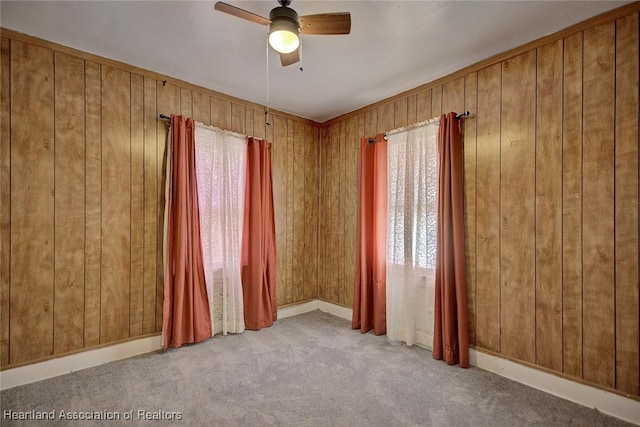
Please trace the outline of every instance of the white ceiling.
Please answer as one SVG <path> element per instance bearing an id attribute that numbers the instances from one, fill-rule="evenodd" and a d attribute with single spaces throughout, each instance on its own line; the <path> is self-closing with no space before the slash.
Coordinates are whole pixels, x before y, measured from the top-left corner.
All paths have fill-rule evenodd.
<path id="1" fill-rule="evenodd" d="M 562 29 L 608 10 L 621 6 L 629 1 L 318 1 L 295 0 L 291 5 L 300 15 L 349 11 L 352 18 L 351 34 L 346 36 L 303 36 L 303 72 L 295 65 L 283 68 L 275 51 L 269 53 L 270 107 L 321 122 L 428 82 L 483 59 Z M 266 104 L 266 27 L 214 11 L 214 1 L 2 1 L 0 5 L 0 20 L 2 27 L 14 30 L 177 78 L 240 98 L 262 104 Z M 264 16 L 277 4 L 275 0 L 249 1 L 227 0 L 231 4 Z"/>

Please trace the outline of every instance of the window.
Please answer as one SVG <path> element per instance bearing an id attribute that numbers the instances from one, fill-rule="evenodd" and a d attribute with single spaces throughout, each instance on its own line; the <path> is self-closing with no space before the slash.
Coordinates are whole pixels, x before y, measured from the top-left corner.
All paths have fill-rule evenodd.
<path id="1" fill-rule="evenodd" d="M 388 264 L 397 265 L 407 265 L 427 269 L 435 269 L 437 210 L 438 164 L 437 141 L 437 123 L 388 136 L 387 154 L 388 167 L 387 256 Z"/>

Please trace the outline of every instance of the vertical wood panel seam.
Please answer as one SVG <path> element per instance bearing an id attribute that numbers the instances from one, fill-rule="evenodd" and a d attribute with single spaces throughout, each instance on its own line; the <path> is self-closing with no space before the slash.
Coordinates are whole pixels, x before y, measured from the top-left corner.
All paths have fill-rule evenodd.
<path id="1" fill-rule="evenodd" d="M 564 196 L 565 174 L 564 162 L 565 158 L 565 82 L 566 79 L 565 68 L 566 57 L 565 52 L 565 46 L 566 38 L 562 38 L 562 83 L 563 87 L 562 94 L 562 133 L 561 178 L 561 201 L 560 205 L 561 213 L 561 252 L 562 256 L 561 263 L 562 267 L 561 292 L 561 302 L 562 318 L 561 339 L 562 345 L 561 349 L 562 353 L 561 358 L 561 369 L 564 374 L 565 370 L 565 325 L 564 321 L 565 317 L 564 312 L 564 300 L 565 294 L 564 290 L 565 284 L 564 277 L 565 279 L 564 261 L 565 255 L 564 234 L 564 214 L 565 200 Z"/>
<path id="2" fill-rule="evenodd" d="M 306 256 L 309 252 L 307 245 L 307 234 L 311 234 L 311 244 L 313 247 L 313 232 L 307 233 L 307 226 L 306 217 L 312 212 L 307 212 L 307 193 L 312 189 L 307 187 L 307 179 L 306 179 L 308 168 L 312 165 L 308 165 L 308 159 L 312 153 L 310 144 L 312 143 L 312 137 L 310 134 L 310 130 L 309 125 L 303 123 L 304 137 L 303 174 L 304 180 L 303 203 L 304 212 L 303 217 L 303 225 L 305 232 L 305 238 L 303 246 L 303 252 Z M 303 278 L 303 286 L 302 291 L 303 299 L 305 299 L 308 294 L 307 288 L 312 288 L 313 282 L 310 277 L 307 276 L 306 262 L 305 261 L 306 257 L 303 257 L 302 268 L 304 273 Z M 315 172 L 315 168 L 313 168 L 308 170 Z M 311 229 L 313 229 L 313 223 L 311 224 Z"/>
<path id="3" fill-rule="evenodd" d="M 316 160 L 316 211 L 318 214 L 316 220 L 316 230 L 317 234 L 316 241 L 316 257 L 317 261 L 316 270 L 316 295 L 319 299 L 320 293 L 320 285 L 321 281 L 320 274 L 320 266 L 324 260 L 320 260 L 320 218 L 324 217 L 323 212 L 320 212 L 321 179 L 323 179 L 320 166 L 322 161 L 322 152 L 321 148 L 322 142 L 323 129 L 317 129 L 316 148 L 317 155 Z"/>
<path id="4" fill-rule="evenodd" d="M 475 253 L 475 278 L 474 283 L 476 294 L 474 298 L 474 322 L 475 320 L 474 331 L 475 341 L 477 345 L 477 300 L 478 302 L 477 293 L 478 274 L 477 249 L 477 234 L 478 226 L 477 228 L 478 208 L 478 190 L 477 192 L 478 184 L 478 149 L 477 151 L 478 143 L 478 134 L 477 130 L 478 126 L 477 113 L 479 102 L 478 74 L 476 71 L 475 76 L 476 85 L 475 96 L 476 115 L 475 132 L 475 208 L 474 220 L 475 238 L 475 245 L 474 249 Z"/>
<path id="5" fill-rule="evenodd" d="M 534 280 L 533 305 L 534 315 L 533 352 L 534 359 L 536 366 L 538 363 L 537 338 L 537 320 L 538 316 L 537 297 L 538 284 L 537 279 L 537 258 L 538 254 L 537 247 L 537 226 L 536 222 L 537 216 L 537 174 L 538 154 L 537 150 L 538 138 L 538 130 L 537 125 L 538 113 L 538 109 L 534 108 L 533 126 L 534 158 L 534 165 L 533 194 L 534 198 L 533 209 L 534 234 L 533 232 L 534 249 L 533 278 Z M 539 49 L 535 49 L 535 66 L 534 73 L 535 79 L 534 106 L 538 107 L 538 87 L 539 83 L 538 78 Z"/>
<path id="6" fill-rule="evenodd" d="M 83 303 L 83 315 L 82 320 L 83 324 L 82 329 L 82 348 L 85 348 L 86 320 L 86 280 L 87 282 L 86 267 L 87 264 L 86 259 L 87 235 L 86 231 L 87 217 L 86 195 L 87 166 L 87 122 L 86 118 L 87 114 L 87 99 L 86 95 L 87 91 L 86 76 L 86 60 L 82 60 L 83 70 L 83 123 L 84 127 L 83 129 L 84 151 L 84 179 L 85 183 L 84 188 L 84 215 L 83 238 Z"/>
<path id="7" fill-rule="evenodd" d="M 296 232 L 300 227 L 300 213 L 296 214 L 296 206 L 300 206 L 300 196 L 294 184 L 293 189 L 293 233 L 290 238 L 297 240 L 294 246 L 294 249 L 300 249 L 300 241 L 304 236 L 304 226 L 302 229 L 302 233 L 298 236 Z M 300 267 L 300 261 L 296 262 L 298 267 L 297 271 L 294 271 L 293 266 L 293 259 L 291 262 L 291 273 L 292 302 L 297 302 L 296 294 L 300 296 L 300 289 L 295 289 L 295 282 L 302 283 L 302 298 L 304 301 L 304 266 Z M 304 195 L 304 162 L 302 162 L 302 175 L 296 177 L 296 158 L 299 166 L 301 162 L 300 155 L 300 149 L 295 147 L 300 144 L 300 140 L 297 140 L 295 131 L 296 127 L 300 128 L 300 125 L 296 126 L 295 121 L 292 128 L 294 129 L 293 136 L 293 166 L 292 173 L 295 179 L 301 179 L 302 191 Z M 302 280 L 298 281 L 294 279 L 294 275 L 302 275 Z M 298 135 L 302 141 L 302 147 L 304 148 L 304 135 Z M 302 211 L 302 218 L 304 218 L 304 200 L 303 198 Z M 299 260 L 302 254 L 298 253 L 294 256 Z M 298 227 L 296 229 L 296 222 L 298 223 Z M 250 133 L 254 133 L 252 129 Z"/>
<path id="8" fill-rule="evenodd" d="M 616 70 L 617 66 L 618 34 L 618 24 L 619 19 L 613 20 L 613 58 L 612 62 L 613 82 L 613 94 L 612 101 L 613 117 L 614 121 L 613 126 L 613 151 L 612 155 L 613 173 L 613 180 L 612 184 L 613 194 L 613 203 L 612 207 L 613 213 L 613 244 L 612 246 L 613 252 L 613 341 L 612 345 L 613 351 L 613 388 L 617 388 L 618 382 L 617 369 L 618 365 L 617 360 L 617 341 L 616 337 L 617 327 L 617 273 L 616 262 L 617 258 L 616 249 L 616 227 L 617 223 L 615 215 L 616 213 L 616 164 L 617 121 L 616 119 L 617 113 L 616 109 L 617 103 L 616 97 L 617 93 L 617 81 Z"/>
<path id="9" fill-rule="evenodd" d="M 500 103 L 499 108 L 500 112 L 499 117 L 498 131 L 499 135 L 498 141 L 499 161 L 499 175 L 498 184 L 499 188 L 498 195 L 498 275 L 498 291 L 499 297 L 498 320 L 499 324 L 498 343 L 498 352 L 502 353 L 502 314 L 502 266 L 501 262 L 502 246 L 502 168 L 502 108 L 503 90 L 504 84 L 503 67 L 501 64 L 500 69 Z"/>
<path id="10" fill-rule="evenodd" d="M 207 96 L 208 101 L 209 105 L 209 123 L 210 125 L 214 125 L 212 117 L 213 117 L 213 109 L 212 104 L 213 100 L 212 96 Z"/>
<path id="11" fill-rule="evenodd" d="M 102 339 L 102 335 L 101 331 L 102 327 L 101 311 L 102 301 L 102 240 L 103 230 L 102 232 L 103 211 L 103 184 L 102 179 L 103 139 L 102 125 L 103 121 L 103 102 L 102 98 L 103 88 L 103 65 L 99 63 L 99 73 L 100 85 L 99 98 L 100 118 L 100 122 L 99 126 L 100 130 L 100 175 L 100 232 L 99 249 L 100 253 L 99 260 L 99 287 L 98 291 L 99 299 L 98 314 L 99 312 L 98 325 L 98 343 L 101 343 Z"/>
<path id="12" fill-rule="evenodd" d="M 295 158 L 293 150 L 293 142 L 294 134 L 293 123 L 284 118 L 286 129 L 286 152 L 285 183 L 286 181 L 285 210 L 285 239 L 287 242 L 287 250 L 285 270 L 287 273 L 285 276 L 285 289 L 291 293 L 285 292 L 285 301 L 288 304 L 293 302 L 293 245 L 294 224 L 294 205 L 295 201 L 293 193 L 294 191 L 294 183 L 292 178 L 290 186 L 289 183 L 289 172 L 293 176 Z M 292 231 L 291 236 L 288 235 L 289 226 Z M 291 213 L 290 211 L 289 202 L 291 199 Z M 289 277 L 289 271 L 291 271 L 292 275 Z M 291 122 L 291 129 L 288 127 Z M 233 119 L 233 112 L 232 113 L 232 121 Z M 233 111 L 233 103 L 232 110 Z"/>
<path id="13" fill-rule="evenodd" d="M 323 206 L 321 195 L 324 190 L 323 182 L 324 176 L 321 169 L 323 150 L 322 143 L 323 139 L 324 129 L 318 128 L 316 131 L 316 184 L 317 193 L 316 198 L 317 211 L 316 220 L 316 224 L 317 236 L 316 240 L 317 250 L 316 248 L 317 262 L 316 270 L 317 272 L 317 296 L 319 299 L 321 292 L 321 286 L 323 274 L 322 265 L 324 261 L 323 256 L 324 256 L 323 247 L 320 245 L 325 241 L 321 236 L 320 230 L 324 215 Z"/>
<path id="14" fill-rule="evenodd" d="M 322 279 L 321 274 L 321 266 L 325 260 L 319 258 L 324 255 L 323 247 L 321 250 L 320 226 L 324 213 L 321 209 L 321 199 L 320 195 L 324 187 L 322 183 L 325 175 L 321 173 L 320 165 L 323 164 L 322 157 L 322 140 L 324 132 L 324 128 L 319 128 L 317 135 L 317 151 L 316 174 L 317 179 L 316 184 L 317 191 L 316 200 L 317 212 L 318 212 L 316 225 L 317 235 L 317 248 L 316 252 L 318 261 L 316 266 L 317 276 L 317 297 L 320 298 L 320 288 Z M 321 243 L 324 243 L 323 238 Z"/>
<path id="15" fill-rule="evenodd" d="M 130 131 L 129 138 L 129 165 L 130 169 L 129 186 L 130 186 L 129 191 L 130 198 L 129 203 L 129 222 L 130 226 L 129 235 L 129 298 L 128 310 L 129 314 L 129 323 L 128 327 L 129 337 L 131 337 L 132 318 L 130 314 L 132 303 L 132 289 L 131 291 L 132 282 L 131 277 L 133 269 L 131 265 L 133 257 L 133 219 L 132 215 L 133 211 L 133 161 L 132 144 L 133 122 L 132 117 L 133 113 L 132 108 L 132 100 L 133 96 L 132 89 L 132 74 L 129 72 L 129 127 Z"/>
<path id="16" fill-rule="evenodd" d="M 585 117 L 584 108 L 584 69 L 585 65 L 584 60 L 584 30 L 581 34 L 581 89 L 581 110 L 582 120 L 580 133 L 581 145 L 580 174 L 580 196 L 581 209 L 580 228 L 581 246 L 580 250 L 581 260 L 581 275 L 580 280 L 581 302 L 580 318 L 581 330 L 581 355 L 580 359 L 581 369 L 581 378 L 584 378 L 584 235 L 583 231 L 584 221 L 584 139 L 584 121 Z"/>
<path id="17" fill-rule="evenodd" d="M 142 124 L 143 128 L 142 137 L 142 187 L 142 252 L 141 256 L 142 262 L 142 330 L 144 334 L 145 310 L 145 296 L 146 286 L 145 279 L 145 265 L 146 229 L 147 231 L 146 222 L 146 175 L 145 171 L 146 161 L 146 90 L 145 77 L 142 75 Z"/>
<path id="18" fill-rule="evenodd" d="M 56 91 L 55 87 L 56 77 L 56 51 L 52 51 L 52 62 L 53 74 L 52 78 L 53 90 L 53 120 L 54 124 L 53 129 L 53 267 L 52 300 L 51 304 L 52 328 L 52 339 L 50 356 L 55 352 L 55 320 L 56 300 L 55 296 L 56 292 L 56 260 L 57 256 L 56 251 L 56 209 L 56 205 L 55 201 L 56 197 L 56 154 L 57 150 L 56 131 L 57 127 L 56 112 Z"/>
<path id="19" fill-rule="evenodd" d="M 301 214 L 303 234 L 299 237 L 303 239 L 302 247 L 303 251 L 299 256 L 306 254 L 306 208 L 305 198 L 306 184 L 306 148 L 307 140 L 306 142 L 307 130 L 307 125 L 303 125 L 302 133 L 303 131 L 302 138 L 303 145 L 304 150 L 301 161 L 302 169 L 301 177 L 302 181 L 302 216 Z M 302 293 L 302 300 L 305 300 L 305 289 L 307 286 L 307 281 L 305 265 L 303 263 L 299 272 L 302 276 L 302 289 L 298 291 Z M 302 259 L 306 259 L 303 255 Z"/>
<path id="20" fill-rule="evenodd" d="M 11 250 L 11 191 L 12 177 L 11 146 L 12 136 L 11 115 L 13 102 L 11 97 L 12 93 L 11 89 L 12 75 L 12 62 L 11 58 L 12 46 L 13 41 L 9 38 L 8 42 L 9 48 L 8 58 L 9 68 L 9 89 L 8 87 L 9 113 L 8 121 L 9 145 L 9 169 L 8 173 L 9 185 L 9 197 L 8 216 L 9 226 L 8 233 L 9 265 L 8 280 L 9 284 L 8 289 L 8 322 L 8 336 L 6 337 L 7 343 L 7 360 L 10 365 L 11 363 L 11 303 L 12 273 Z"/>
<path id="21" fill-rule="evenodd" d="M 343 193 L 342 194 L 340 208 L 342 212 L 342 287 L 342 303 L 346 305 L 347 297 L 347 284 L 346 280 L 347 276 L 347 254 L 348 250 L 347 245 L 347 233 L 346 231 L 347 217 L 347 147 L 348 143 L 347 138 L 347 121 L 343 120 L 345 130 L 341 133 L 340 140 L 342 147 L 341 155 L 342 157 L 342 168 L 341 175 Z"/>
<path id="22" fill-rule="evenodd" d="M 307 172 L 307 166 L 313 175 L 315 182 L 317 182 L 316 175 L 317 169 L 313 163 L 307 164 L 310 156 L 313 160 L 313 150 L 315 146 L 313 134 L 315 127 L 309 129 L 309 125 L 306 125 L 305 137 L 305 148 L 310 151 L 305 151 L 305 164 L 304 162 L 305 177 Z M 317 265 L 318 261 L 318 255 L 314 253 L 314 248 L 317 247 L 318 238 L 318 234 L 314 232 L 314 224 L 312 220 L 310 229 L 311 233 L 315 233 L 315 242 L 313 236 L 311 239 L 311 246 L 307 249 L 305 243 L 305 253 L 307 254 L 311 253 L 312 258 L 314 258 Z M 312 190 L 312 188 L 307 188 L 305 179 L 305 233 L 307 229 L 307 224 L 306 217 L 308 213 L 313 218 L 318 216 L 317 209 L 313 209 L 313 202 L 309 207 L 312 212 L 307 213 L 307 207 L 306 192 Z M 317 277 L 313 280 L 314 274 L 313 268 L 310 271 L 311 276 L 309 280 L 313 279 L 308 285 L 305 279 L 305 290 L 308 286 L 313 297 L 313 284 L 318 282 Z M 317 190 L 313 188 L 314 194 L 317 194 Z M 309 294 L 304 293 L 305 298 Z M 311 186 L 315 188 L 315 183 Z M 310 137 L 309 141 L 306 140 Z"/>
<path id="23" fill-rule="evenodd" d="M 298 156 L 296 154 L 296 140 L 295 123 L 287 121 L 287 131 L 289 136 L 289 122 L 291 125 L 291 137 L 288 141 L 288 154 L 291 158 L 291 162 L 290 169 L 292 178 L 291 183 L 291 215 L 286 215 L 291 222 L 291 228 L 292 232 L 290 238 L 292 248 L 290 261 L 291 265 L 291 279 L 289 284 L 291 291 L 291 299 L 288 303 L 294 303 L 296 299 L 296 292 L 295 285 L 296 281 L 293 277 L 300 273 L 296 268 L 296 264 L 295 260 L 298 256 L 296 252 L 298 240 L 299 240 L 296 236 L 296 213 L 295 208 L 297 204 L 296 183 L 295 175 L 296 169 L 296 160 Z"/>
<path id="24" fill-rule="evenodd" d="M 374 129 L 376 129 L 376 130 L 372 136 L 374 137 L 376 136 L 379 122 L 379 116 L 376 110 L 375 121 L 375 125 Z"/>
<path id="25" fill-rule="evenodd" d="M 329 183 L 328 174 L 328 169 L 325 169 L 323 175 L 323 193 L 325 196 L 323 206 L 323 216 L 325 231 L 323 234 L 323 252 L 324 262 L 322 263 L 323 289 L 323 297 L 326 298 L 329 293 L 329 282 L 327 278 L 328 274 L 327 273 L 328 259 L 327 248 L 329 241 L 329 233 L 327 232 L 328 206 L 329 199 L 328 188 Z M 329 144 L 330 128 L 324 128 L 324 133 L 322 139 L 324 159 L 328 165 L 329 162 Z"/>
<path id="26" fill-rule="evenodd" d="M 474 219 L 473 217 L 474 225 L 474 265 L 473 269 L 475 273 L 473 284 L 474 299 L 473 303 L 474 315 L 474 322 L 473 327 L 475 344 L 477 344 L 477 281 L 477 221 L 478 214 L 477 203 L 478 198 L 477 197 L 478 168 L 477 153 L 478 153 L 477 146 L 477 128 L 478 92 L 479 94 L 478 85 L 478 74 L 476 71 L 475 76 L 475 110 L 476 121 L 474 126 L 475 136 L 474 134 L 475 145 L 474 152 L 475 156 L 474 177 Z M 466 99 L 466 76 L 465 78 L 465 101 Z"/>
<path id="27" fill-rule="evenodd" d="M 335 262 L 333 266 L 335 269 L 333 277 L 334 279 L 332 286 L 335 290 L 335 302 L 342 304 L 340 299 L 341 293 L 341 268 L 343 253 L 341 253 L 341 238 L 340 234 L 341 212 L 341 196 L 340 192 L 341 188 L 341 164 L 340 159 L 341 149 L 340 145 L 341 139 L 340 131 L 341 133 L 342 122 L 336 124 L 335 129 L 335 139 L 332 137 L 334 160 L 334 164 L 332 177 L 335 205 L 333 211 L 335 217 L 333 242 L 335 250 L 332 255 Z"/>
<path id="28" fill-rule="evenodd" d="M 341 121 L 340 127 L 338 131 L 338 152 L 342 162 L 338 163 L 338 169 L 339 180 L 338 189 L 340 196 L 338 199 L 338 215 L 339 213 L 338 223 L 342 225 L 341 236 L 339 234 L 339 240 L 338 249 L 342 251 L 338 268 L 339 285 L 338 292 L 338 300 L 340 304 L 344 304 L 345 292 L 344 276 L 345 272 L 345 228 L 344 230 L 345 223 L 344 200 L 345 194 L 341 192 L 345 177 L 344 173 L 346 169 L 344 154 L 346 134 L 346 121 Z M 394 121 L 395 119 L 395 106 L 394 108 Z"/>
<path id="29" fill-rule="evenodd" d="M 560 363 L 561 371 L 565 373 L 564 352 L 565 335 L 564 320 L 564 234 L 564 173 L 564 162 L 565 158 L 564 141 L 565 117 L 565 43 L 566 37 L 561 40 L 561 72 L 562 78 L 561 82 L 562 86 L 561 109 L 561 143 L 562 147 L 561 152 L 561 164 L 560 179 L 561 183 L 560 194 L 560 255 L 561 253 L 560 262 L 561 279 L 560 288 L 561 288 L 560 303 L 562 316 L 561 323 L 560 337 L 561 341 L 561 352 Z"/>

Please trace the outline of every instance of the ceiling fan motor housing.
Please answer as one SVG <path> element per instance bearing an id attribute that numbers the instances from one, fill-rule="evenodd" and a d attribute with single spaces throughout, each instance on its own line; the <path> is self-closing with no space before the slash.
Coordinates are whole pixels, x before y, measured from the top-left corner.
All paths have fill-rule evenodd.
<path id="1" fill-rule="evenodd" d="M 298 15 L 296 11 L 288 7 L 281 6 L 275 8 L 271 10 L 270 15 L 271 25 L 271 29 L 277 28 L 286 22 L 287 24 L 294 23 L 296 28 L 299 29 L 299 19 Z"/>

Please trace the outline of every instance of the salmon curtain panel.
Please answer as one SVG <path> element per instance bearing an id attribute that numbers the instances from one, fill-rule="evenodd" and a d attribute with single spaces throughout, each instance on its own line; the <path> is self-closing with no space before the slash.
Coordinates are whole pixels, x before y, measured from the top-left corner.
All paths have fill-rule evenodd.
<path id="1" fill-rule="evenodd" d="M 361 333 L 365 333 L 373 329 L 376 335 L 386 334 L 386 238 L 387 216 L 387 144 L 383 134 L 378 134 L 375 139 L 362 138 L 360 144 L 360 152 L 358 186 L 359 193 L 358 198 L 356 265 L 356 274 L 354 286 L 354 295 L 352 325 L 352 329 L 360 329 Z"/>
<path id="2" fill-rule="evenodd" d="M 211 322 L 206 287 L 201 246 L 195 159 L 195 122 L 182 116 L 171 115 L 169 137 L 167 149 L 167 174 L 165 222 L 166 226 L 164 299 L 163 304 L 163 343 L 165 351 L 168 347 L 179 347 L 186 343 L 199 342 L 211 337 Z"/>
<path id="3" fill-rule="evenodd" d="M 242 245 L 242 281 L 244 305 L 245 328 L 252 330 L 258 330 L 272 325 L 277 318 L 276 279 L 276 253 L 274 207 L 273 202 L 271 155 L 271 143 L 257 138 L 247 137 L 247 150 L 245 194 L 243 236 Z"/>
<path id="4" fill-rule="evenodd" d="M 438 138 L 439 156 L 437 245 L 435 283 L 434 332 L 433 357 L 439 360 L 443 359 L 449 364 L 459 364 L 464 368 L 469 367 L 469 348 L 467 313 L 467 292 L 465 260 L 463 189 L 463 153 L 461 137 L 455 112 L 441 116 Z"/>

